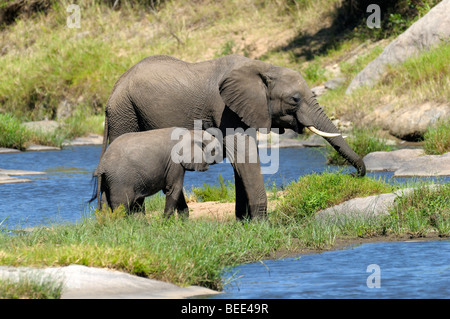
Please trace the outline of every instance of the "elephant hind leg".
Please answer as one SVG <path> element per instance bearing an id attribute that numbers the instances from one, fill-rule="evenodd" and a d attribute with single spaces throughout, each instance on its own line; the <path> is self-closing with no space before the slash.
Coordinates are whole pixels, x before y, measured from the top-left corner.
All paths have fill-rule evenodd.
<path id="1" fill-rule="evenodd" d="M 133 213 L 138 212 L 145 212 L 144 201 L 145 201 L 145 197 L 138 197 L 140 198 L 136 198 L 133 203 L 130 204 L 130 207 L 129 212 Z"/>
<path id="2" fill-rule="evenodd" d="M 116 209 L 122 205 L 123 205 L 128 212 L 133 212 L 137 208 L 136 205 L 136 197 L 133 191 L 122 191 L 124 190 L 117 191 L 111 190 L 109 196 L 109 201 L 111 209 Z"/>

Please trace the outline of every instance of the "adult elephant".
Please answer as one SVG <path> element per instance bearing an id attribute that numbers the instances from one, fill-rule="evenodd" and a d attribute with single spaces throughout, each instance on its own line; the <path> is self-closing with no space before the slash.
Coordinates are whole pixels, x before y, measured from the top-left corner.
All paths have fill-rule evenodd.
<path id="1" fill-rule="evenodd" d="M 148 57 L 139 62 L 124 73 L 116 83 L 107 102 L 105 114 L 105 129 L 102 154 L 105 150 L 108 139 L 110 143 L 123 133 L 142 131 L 170 127 L 182 127 L 194 130 L 194 120 L 203 120 L 203 128 L 212 127 L 218 128 L 226 136 L 228 129 L 247 128 L 263 129 L 279 128 L 282 133 L 285 127 L 301 133 L 306 126 L 325 138 L 336 150 L 356 168 L 358 175 L 365 176 L 365 166 L 362 160 L 347 144 L 337 129 L 325 114 L 303 78 L 299 73 L 290 69 L 236 55 L 232 55 L 197 63 L 188 63 L 170 56 L 157 55 Z M 267 199 L 259 159 L 252 163 L 248 161 L 243 163 L 236 161 L 232 163 L 235 177 L 236 197 L 235 211 L 237 219 L 260 217 L 265 217 L 267 208 Z M 237 153 L 230 146 L 224 145 L 226 150 L 225 154 Z M 246 134 L 247 141 L 255 139 Z"/>

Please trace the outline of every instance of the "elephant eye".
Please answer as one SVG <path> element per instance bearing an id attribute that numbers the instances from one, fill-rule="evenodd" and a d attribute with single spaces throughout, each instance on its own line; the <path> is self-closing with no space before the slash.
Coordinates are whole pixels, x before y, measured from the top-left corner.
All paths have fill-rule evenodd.
<path id="1" fill-rule="evenodd" d="M 300 95 L 298 94 L 294 94 L 296 95 L 293 95 L 290 99 L 291 104 L 298 104 L 300 101 Z"/>

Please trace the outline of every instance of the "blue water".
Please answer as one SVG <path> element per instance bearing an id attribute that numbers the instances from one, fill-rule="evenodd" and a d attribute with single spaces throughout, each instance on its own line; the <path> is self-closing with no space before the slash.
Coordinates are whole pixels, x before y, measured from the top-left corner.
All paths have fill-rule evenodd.
<path id="1" fill-rule="evenodd" d="M 210 296 L 214 299 L 321 299 L 325 298 L 358 299 L 378 298 L 395 299 L 407 298 L 412 299 L 430 298 L 445 299 L 450 298 L 450 241 L 424 241 L 422 242 L 398 242 L 370 243 L 341 250 L 324 252 L 319 254 L 302 255 L 298 257 L 265 261 L 258 263 L 245 264 L 232 269 L 224 275 L 224 282 L 228 282 L 222 294 Z"/>

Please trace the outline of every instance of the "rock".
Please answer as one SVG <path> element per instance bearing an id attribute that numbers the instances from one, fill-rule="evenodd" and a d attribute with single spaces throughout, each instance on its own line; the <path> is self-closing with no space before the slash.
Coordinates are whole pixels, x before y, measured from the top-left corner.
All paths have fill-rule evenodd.
<path id="1" fill-rule="evenodd" d="M 346 93 L 349 94 L 355 89 L 366 85 L 370 86 L 374 85 L 381 76 L 385 70 L 387 65 L 394 65 L 402 62 L 409 58 L 442 42 L 450 39 L 450 0 L 443 0 L 434 7 L 424 16 L 413 24 L 404 32 L 388 45 L 378 57 L 372 61 L 355 77 L 347 88 Z"/>
<path id="2" fill-rule="evenodd" d="M 68 100 L 64 99 L 58 105 L 56 112 L 56 116 L 58 120 L 64 119 L 69 117 L 70 116 L 71 116 L 75 109 L 75 105 L 69 102 Z"/>
<path id="3" fill-rule="evenodd" d="M 9 176 L 10 175 L 2 174 L 0 172 L 0 184 L 15 183 L 31 182 L 31 180 L 27 179 L 17 178 Z"/>
<path id="4" fill-rule="evenodd" d="M 89 134 L 89 135 L 85 137 L 81 137 L 74 139 L 74 140 L 63 143 L 63 146 L 68 146 L 73 145 L 71 146 L 90 145 L 101 145 L 103 142 L 103 136 L 96 134 Z"/>
<path id="5" fill-rule="evenodd" d="M 396 119 L 392 122 L 392 118 L 386 118 L 385 120 L 389 126 L 389 133 L 394 136 L 404 140 L 416 140 L 422 137 L 428 129 L 436 123 L 440 119 L 444 119 L 450 117 L 450 104 L 447 105 L 443 104 L 439 104 L 431 102 L 429 102 L 419 105 L 415 105 L 412 107 L 404 107 L 399 110 L 393 111 L 392 116 Z"/>
<path id="6" fill-rule="evenodd" d="M 324 85 L 320 85 L 320 86 L 313 87 L 311 90 L 314 94 L 315 96 L 319 96 L 324 94 L 326 91 L 327 90 Z"/>
<path id="7" fill-rule="evenodd" d="M 33 171 L 17 170 L 13 170 L 1 169 L 0 167 L 0 184 L 14 183 L 31 182 L 32 182 L 32 180 L 24 178 L 18 178 L 12 176 L 25 175 L 35 175 L 46 174 L 43 172 Z"/>
<path id="8" fill-rule="evenodd" d="M 391 103 L 376 109 L 364 118 L 362 123 L 371 123 L 389 131 L 390 134 L 398 138 L 405 140 L 416 140 L 424 135 L 426 131 L 441 119 L 445 119 L 450 117 L 450 104 L 440 104 L 433 102 L 427 102 L 420 105 L 408 106 L 397 108 Z"/>
<path id="9" fill-rule="evenodd" d="M 291 129 L 285 129 L 285 132 L 284 133 L 279 135 L 280 139 L 287 138 L 296 138 L 298 135 L 298 133 Z"/>
<path id="10" fill-rule="evenodd" d="M 0 148 L 0 153 L 20 153 L 21 151 L 16 149 L 8 148 Z"/>
<path id="11" fill-rule="evenodd" d="M 316 217 L 318 219 L 331 219 L 334 221 L 344 220 L 348 217 L 356 217 L 367 218 L 384 216 L 388 214 L 390 209 L 393 205 L 395 200 L 398 196 L 406 195 L 414 191 L 414 188 L 407 188 L 405 189 L 401 189 L 393 193 L 384 194 L 352 199 L 343 203 L 321 211 L 317 212 Z"/>
<path id="12" fill-rule="evenodd" d="M 334 119 L 336 120 L 332 120 L 332 123 L 337 127 L 339 131 L 344 132 L 351 132 L 353 128 L 353 126 L 352 122 L 348 121 L 344 121 L 339 119 Z"/>
<path id="13" fill-rule="evenodd" d="M 345 77 L 338 77 L 329 80 L 325 82 L 324 87 L 327 89 L 332 90 L 336 89 L 344 84 L 346 80 Z"/>
<path id="14" fill-rule="evenodd" d="M 377 172 L 382 171 L 395 171 L 400 168 L 402 164 L 409 161 L 414 158 L 424 155 L 424 151 L 421 149 L 402 149 L 400 150 L 385 152 L 382 151 L 370 153 L 363 158 L 367 171 Z"/>
<path id="15" fill-rule="evenodd" d="M 440 155 L 425 155 L 422 149 L 402 149 L 389 152 L 373 152 L 367 155 L 363 158 L 367 171 L 377 172 L 378 171 L 393 171 L 395 177 L 418 176 L 450 176 L 450 152 Z"/>
<path id="16" fill-rule="evenodd" d="M 26 122 L 22 124 L 24 126 L 28 129 L 34 131 L 39 131 L 45 133 L 51 133 L 55 132 L 55 130 L 59 128 L 59 124 L 57 121 L 49 120 L 42 120 L 44 121 L 40 121 Z"/>
<path id="17" fill-rule="evenodd" d="M 26 151 L 49 151 L 60 150 L 62 149 L 58 147 L 48 146 L 41 145 L 31 144 L 33 145 L 29 145 L 26 149 Z"/>
<path id="18" fill-rule="evenodd" d="M 12 176 L 25 175 L 37 175 L 46 174 L 45 172 L 35 171 L 20 170 L 2 169 L 0 167 L 0 174 Z"/>
<path id="19" fill-rule="evenodd" d="M 394 177 L 417 176 L 450 176 L 450 152 L 440 155 L 428 155 L 415 158 L 403 163 L 394 173 Z"/>
<path id="20" fill-rule="evenodd" d="M 299 140 L 299 144 L 305 147 L 325 147 L 327 142 L 326 142 L 324 138 L 315 134 L 314 135 L 310 135 L 306 140 Z"/>
<path id="21" fill-rule="evenodd" d="M 61 281 L 63 285 L 62 295 L 62 299 L 174 299 L 186 298 L 195 296 L 216 294 L 219 292 L 209 289 L 196 286 L 184 287 L 180 287 L 173 284 L 152 279 L 145 278 L 114 270 L 90 267 L 79 265 L 71 265 L 63 267 L 35 268 L 23 267 L 0 266 L 0 279 L 16 281 L 24 277 L 29 277 L 44 280 Z"/>

